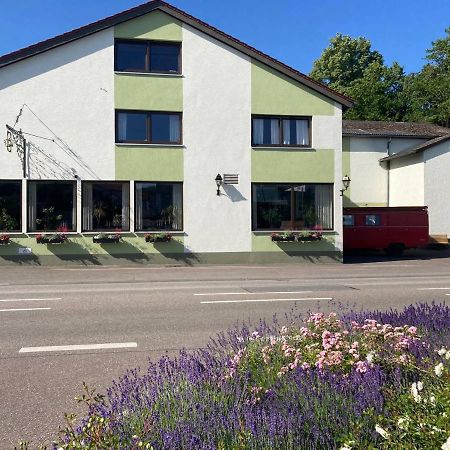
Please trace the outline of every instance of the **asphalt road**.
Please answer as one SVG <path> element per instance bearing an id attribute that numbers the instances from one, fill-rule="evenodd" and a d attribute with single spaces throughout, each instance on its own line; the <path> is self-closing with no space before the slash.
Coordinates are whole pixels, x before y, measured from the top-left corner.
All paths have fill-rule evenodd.
<path id="1" fill-rule="evenodd" d="M 127 369 L 137 367 L 145 368 L 149 357 L 154 359 L 167 352 L 174 354 L 181 348 L 193 349 L 204 346 L 210 337 L 242 320 L 250 319 L 255 321 L 262 317 L 271 318 L 275 312 L 281 317 L 294 306 L 300 311 L 331 308 L 330 299 L 368 309 L 400 307 L 420 301 L 445 301 L 450 299 L 450 256 L 444 252 L 427 255 L 417 254 L 396 260 L 386 260 L 376 255 L 350 258 L 348 264 L 271 266 L 122 267 L 12 267 L 0 268 L 0 448 L 9 450 L 21 439 L 47 443 L 56 436 L 58 427 L 64 425 L 63 412 L 80 412 L 73 396 L 80 394 L 82 380 L 102 391 Z"/>

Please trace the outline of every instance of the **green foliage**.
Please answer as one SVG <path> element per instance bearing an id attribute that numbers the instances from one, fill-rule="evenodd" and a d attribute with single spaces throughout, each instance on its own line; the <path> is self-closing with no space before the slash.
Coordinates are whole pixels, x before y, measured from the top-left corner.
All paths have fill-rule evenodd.
<path id="1" fill-rule="evenodd" d="M 16 230 L 18 225 L 17 222 L 13 217 L 9 215 L 7 209 L 5 208 L 1 208 L 0 211 L 0 229 L 7 231 L 8 230 Z"/>
<path id="2" fill-rule="evenodd" d="M 409 121 L 427 121 L 450 127 L 450 28 L 446 28 L 446 37 L 434 41 L 426 56 L 427 62 L 420 72 L 405 75 L 403 68 L 395 61 L 390 67 L 385 65 L 381 54 L 372 48 L 369 40 L 361 37 L 353 39 L 349 36 L 338 34 L 330 40 L 330 44 L 314 64 L 309 76 L 352 98 L 356 105 L 345 113 L 344 118 L 356 120 Z"/>
<path id="3" fill-rule="evenodd" d="M 51 229 L 55 229 L 60 225 L 60 221 L 64 218 L 61 214 L 55 214 L 55 207 L 51 206 L 42 209 L 42 216 L 36 219 L 36 224 L 40 226 L 44 230 Z"/>
<path id="4" fill-rule="evenodd" d="M 353 81 L 361 78 L 368 67 L 373 63 L 383 64 L 383 58 L 379 52 L 371 49 L 371 44 L 369 40 L 363 37 L 359 37 L 355 39 L 339 33 L 330 40 L 330 45 L 323 52 L 319 59 L 315 61 L 310 76 L 336 90 L 344 92 Z"/>

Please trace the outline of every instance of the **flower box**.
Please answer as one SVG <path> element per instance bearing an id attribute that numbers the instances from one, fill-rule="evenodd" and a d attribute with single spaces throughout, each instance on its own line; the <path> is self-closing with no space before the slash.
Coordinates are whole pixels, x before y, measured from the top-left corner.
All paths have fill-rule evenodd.
<path id="1" fill-rule="evenodd" d="M 271 240 L 274 242 L 308 242 L 319 241 L 323 239 L 323 234 L 319 231 L 310 231 L 312 232 L 290 233 L 281 233 L 283 234 L 275 233 L 271 233 Z"/>
<path id="2" fill-rule="evenodd" d="M 272 241 L 277 242 L 295 242 L 296 240 L 296 236 L 292 233 L 286 234 L 288 233 L 283 234 L 273 233 L 271 236 Z"/>
<path id="3" fill-rule="evenodd" d="M 37 235 L 36 238 L 36 242 L 39 244 L 63 244 L 67 242 L 67 237 L 66 235 L 58 234 L 53 234 L 49 235 Z"/>
<path id="4" fill-rule="evenodd" d="M 6 234 L 1 234 L 0 237 L 0 245 L 7 245 L 11 243 L 10 238 L 10 236 Z"/>
<path id="5" fill-rule="evenodd" d="M 145 237 L 145 241 L 148 242 L 152 243 L 169 242 L 173 239 L 172 235 L 165 233 L 163 234 L 146 234 Z"/>
<path id="6" fill-rule="evenodd" d="M 119 243 L 121 236 L 117 234 L 99 234 L 93 237 L 93 242 L 96 243 L 104 244 L 109 243 Z"/>

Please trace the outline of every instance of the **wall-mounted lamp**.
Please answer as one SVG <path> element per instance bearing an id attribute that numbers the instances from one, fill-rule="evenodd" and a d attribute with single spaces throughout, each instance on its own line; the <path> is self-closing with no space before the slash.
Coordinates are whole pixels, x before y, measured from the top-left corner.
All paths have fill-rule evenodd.
<path id="1" fill-rule="evenodd" d="M 345 175 L 342 180 L 343 186 L 343 187 L 340 191 L 340 195 L 343 196 L 343 193 L 348 190 L 348 189 L 350 185 L 351 180 L 349 176 L 347 175 Z"/>
<path id="2" fill-rule="evenodd" d="M 217 194 L 219 197 L 220 193 L 220 188 L 223 182 L 223 179 L 221 175 L 219 174 L 217 174 L 216 178 L 215 176 L 215 180 L 217 187 Z"/>

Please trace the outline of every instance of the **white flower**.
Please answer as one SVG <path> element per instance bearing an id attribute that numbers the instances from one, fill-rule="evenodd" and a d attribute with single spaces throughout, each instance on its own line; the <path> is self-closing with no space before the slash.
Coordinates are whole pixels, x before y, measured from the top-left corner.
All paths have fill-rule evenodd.
<path id="1" fill-rule="evenodd" d="M 370 364 L 372 364 L 374 357 L 376 356 L 375 352 L 369 352 L 366 357 L 367 362 Z"/>
<path id="2" fill-rule="evenodd" d="M 435 404 L 435 396 L 432 395 L 430 398 L 430 402 L 433 404 Z"/>
<path id="3" fill-rule="evenodd" d="M 389 437 L 389 433 L 380 426 L 377 423 L 374 430 L 381 435 L 384 439 L 388 439 Z M 448 449 L 449 450 L 450 450 L 450 448 Z M 445 450 L 447 450 L 446 448 Z"/>
<path id="4" fill-rule="evenodd" d="M 448 360 L 450 359 L 450 350 L 448 351 L 447 351 L 445 355 L 445 359 Z"/>
<path id="5" fill-rule="evenodd" d="M 442 355 L 446 354 L 447 351 L 445 347 L 443 347 L 437 352 L 439 355 L 440 356 L 444 356 Z"/>
<path id="6" fill-rule="evenodd" d="M 420 381 L 418 381 L 417 384 L 417 388 L 419 392 L 423 390 L 423 383 Z"/>
<path id="7" fill-rule="evenodd" d="M 411 387 L 411 393 L 416 403 L 420 403 L 421 401 L 421 397 L 418 392 L 419 392 L 418 385 L 418 383 L 413 383 Z"/>
<path id="8" fill-rule="evenodd" d="M 348 446 L 348 444 L 344 444 L 339 450 L 352 450 L 352 447 Z"/>
<path id="9" fill-rule="evenodd" d="M 445 443 L 441 446 L 441 449 L 444 450 L 450 450 L 450 436 L 449 436 Z"/>
<path id="10" fill-rule="evenodd" d="M 406 427 L 408 422 L 408 419 L 401 417 L 400 417 L 397 422 L 398 427 L 402 430 L 404 430 Z M 406 425 L 404 425 L 405 423 Z"/>
<path id="11" fill-rule="evenodd" d="M 442 376 L 444 368 L 443 363 L 440 363 L 434 367 L 434 371 L 437 376 L 440 377 Z"/>

